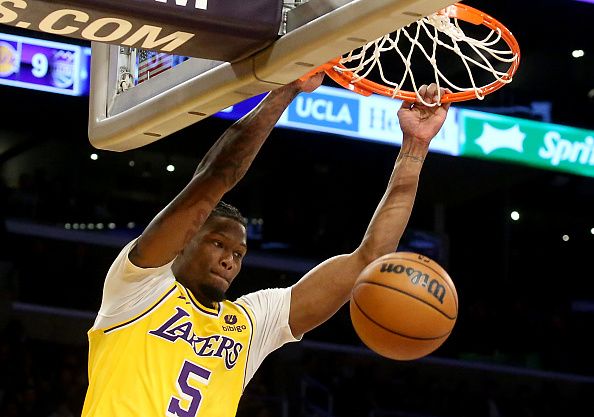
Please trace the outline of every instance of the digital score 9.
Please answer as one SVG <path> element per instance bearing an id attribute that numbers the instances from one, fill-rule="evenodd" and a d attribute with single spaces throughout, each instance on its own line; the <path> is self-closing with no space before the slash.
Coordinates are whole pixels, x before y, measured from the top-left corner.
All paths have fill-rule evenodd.
<path id="1" fill-rule="evenodd" d="M 46 76 L 48 71 L 49 66 L 49 62 L 47 56 L 42 53 L 36 53 L 31 57 L 31 62 L 32 70 L 31 68 L 32 75 L 38 78 L 42 78 Z"/>

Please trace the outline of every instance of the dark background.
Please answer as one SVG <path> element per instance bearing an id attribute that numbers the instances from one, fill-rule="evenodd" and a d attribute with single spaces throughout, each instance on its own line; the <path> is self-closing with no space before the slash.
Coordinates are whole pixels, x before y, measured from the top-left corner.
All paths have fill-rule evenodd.
<path id="1" fill-rule="evenodd" d="M 590 266 L 594 249 L 594 179 L 500 163 L 430 154 L 423 170 L 417 201 L 405 243 L 411 243 L 411 232 L 422 232 L 441 242 L 436 257 L 455 281 L 460 299 L 459 318 L 451 338 L 428 360 L 402 365 L 361 353 L 338 353 L 337 346 L 360 346 L 344 308 L 328 323 L 305 337 L 305 347 L 285 349 L 271 357 L 246 395 L 245 415 L 279 415 L 265 398 L 289 398 L 292 415 L 332 415 L 303 408 L 303 380 L 314 377 L 335 398 L 334 415 L 374 415 L 477 416 L 594 415 L 590 402 L 594 377 L 590 332 L 594 323 L 594 275 Z M 118 247 L 83 242 L 67 234 L 65 223 L 116 223 L 116 230 L 102 233 L 130 240 L 188 182 L 198 161 L 230 122 L 211 118 L 144 148 L 119 154 L 92 149 L 86 137 L 88 100 L 0 86 L 1 122 L 0 126 L 1 216 L 65 232 L 66 238 L 46 238 L 1 230 L 2 342 L 0 352 L 0 415 L 76 415 L 86 384 L 85 330 L 62 331 L 65 340 L 57 340 L 31 324 L 19 303 L 80 311 L 79 318 L 98 310 L 104 274 L 118 251 Z M 296 268 L 284 270 L 247 265 L 229 297 L 265 287 L 291 285 L 303 274 L 300 268 L 356 248 L 385 186 L 398 148 L 330 135 L 275 129 L 245 179 L 224 199 L 238 206 L 249 219 L 263 219 L 262 238 L 249 241 L 251 251 L 271 259 L 296 259 Z M 529 118 L 539 118 L 526 110 L 534 102 L 551 103 L 551 122 L 594 130 L 594 56 L 592 28 L 594 5 L 568 0 L 476 2 L 467 2 L 506 23 L 522 47 L 522 63 L 514 82 L 480 102 L 474 101 L 458 105 Z M 302 383 L 278 382 L 278 365 Z M 336 344 L 329 352 L 308 347 L 307 340 Z M 348 405 L 356 389 L 362 391 L 357 407 Z M 586 51 L 581 60 L 570 57 L 574 48 Z M 520 222 L 510 221 L 510 210 L 520 211 Z M 164 168 L 171 163 L 177 168 L 171 173 Z M 370 381 L 361 385 L 361 374 Z M 97 162 L 88 156 L 98 153 Z"/>

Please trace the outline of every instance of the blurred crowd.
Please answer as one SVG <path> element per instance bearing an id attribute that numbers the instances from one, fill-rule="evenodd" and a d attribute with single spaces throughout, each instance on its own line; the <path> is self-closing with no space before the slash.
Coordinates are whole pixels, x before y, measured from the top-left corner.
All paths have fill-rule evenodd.
<path id="1" fill-rule="evenodd" d="M 87 385 L 86 364 L 86 349 L 79 346 L 71 346 L 31 339 L 26 335 L 22 326 L 18 321 L 11 321 L 1 330 L 0 345 L 0 417 L 69 417 L 80 416 Z"/>

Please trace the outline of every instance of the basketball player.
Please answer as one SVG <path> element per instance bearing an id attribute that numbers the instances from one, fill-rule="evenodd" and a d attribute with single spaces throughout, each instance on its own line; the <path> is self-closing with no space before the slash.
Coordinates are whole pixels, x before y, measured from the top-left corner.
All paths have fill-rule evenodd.
<path id="1" fill-rule="evenodd" d="M 89 335 L 89 385 L 82 416 L 137 416 L 234 417 L 243 390 L 267 355 L 287 342 L 300 340 L 303 334 L 329 319 L 348 299 L 356 278 L 365 266 L 378 257 L 395 250 L 411 214 L 420 172 L 431 141 L 444 122 L 449 105 L 427 107 L 420 104 L 404 103 L 398 114 L 404 137 L 391 178 L 359 247 L 351 253 L 337 256 L 320 264 L 290 288 L 264 290 L 244 296 L 233 302 L 225 300 L 225 293 L 239 272 L 246 253 L 246 223 L 238 210 L 219 201 L 244 175 L 281 114 L 299 92 L 312 92 L 321 84 L 323 75 L 318 74 L 306 81 L 297 81 L 271 92 L 253 111 L 228 129 L 205 155 L 190 182 L 154 219 L 142 234 L 124 248 L 108 271 L 100 310 Z M 434 100 L 437 86 L 421 87 L 421 94 L 429 101 Z"/>

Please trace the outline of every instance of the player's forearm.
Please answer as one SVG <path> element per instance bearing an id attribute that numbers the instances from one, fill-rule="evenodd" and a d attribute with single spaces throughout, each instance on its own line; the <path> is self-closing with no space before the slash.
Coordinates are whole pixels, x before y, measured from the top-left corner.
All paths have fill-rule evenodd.
<path id="1" fill-rule="evenodd" d="M 395 250 L 407 226 L 413 207 L 418 187 L 419 178 L 423 163 L 428 151 L 427 145 L 409 138 L 405 138 L 394 167 L 387 189 L 374 214 L 358 250 L 369 261 Z"/>
<path id="2" fill-rule="evenodd" d="M 368 227 L 361 244 L 353 254 L 338 256 L 320 265 L 318 273 L 312 276 L 320 278 L 310 280 L 308 294 L 318 294 L 310 299 L 311 317 L 307 321 L 313 328 L 331 316 L 348 300 L 356 280 L 363 269 L 374 260 L 395 250 L 403 234 L 413 209 L 421 170 L 427 151 L 426 147 L 410 144 L 404 144 L 396 161 L 387 189 L 377 207 Z"/>
<path id="3" fill-rule="evenodd" d="M 383 255 L 394 251 L 403 233 L 411 214 L 423 162 L 427 152 L 427 146 L 406 138 L 397 159 L 386 191 L 373 216 L 360 246 L 351 254 L 338 256 L 324 262 L 311 271 L 292 288 L 292 297 L 290 317 L 290 325 L 294 335 L 300 335 L 314 328 L 328 319 L 349 299 L 353 287 L 361 271 L 372 261 Z"/>
<path id="4" fill-rule="evenodd" d="M 283 112 L 300 91 L 294 84 L 289 84 L 270 93 L 254 110 L 231 126 L 219 139 L 204 157 L 194 175 L 207 174 L 221 184 L 226 191 L 230 189 L 244 176 L 260 149 Z"/>

